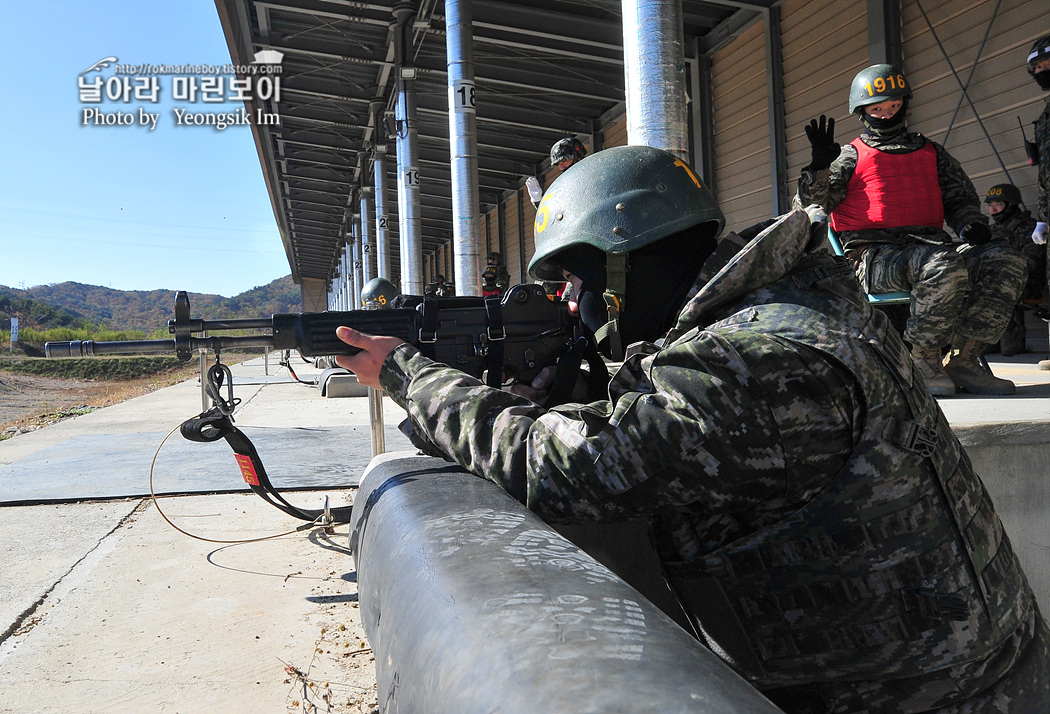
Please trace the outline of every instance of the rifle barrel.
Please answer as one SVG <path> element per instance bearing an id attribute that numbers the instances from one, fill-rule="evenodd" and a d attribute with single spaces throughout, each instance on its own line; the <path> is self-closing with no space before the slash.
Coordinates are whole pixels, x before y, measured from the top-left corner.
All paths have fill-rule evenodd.
<path id="1" fill-rule="evenodd" d="M 140 340 L 130 341 L 98 342 L 90 340 L 82 341 L 69 341 L 49 342 L 45 343 L 45 354 L 47 358 L 86 357 L 110 354 L 132 355 L 137 354 L 160 354 L 174 352 L 175 344 L 173 340 Z"/>

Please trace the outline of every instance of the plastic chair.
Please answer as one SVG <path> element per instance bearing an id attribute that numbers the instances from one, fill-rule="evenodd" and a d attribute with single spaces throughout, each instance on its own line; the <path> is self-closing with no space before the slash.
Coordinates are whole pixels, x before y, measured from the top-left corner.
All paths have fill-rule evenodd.
<path id="1" fill-rule="evenodd" d="M 910 293 L 903 291 L 895 291 L 891 292 L 875 294 L 869 293 L 868 298 L 869 302 L 875 305 L 905 305 L 910 304 Z M 835 232 L 829 226 L 828 231 L 828 240 L 835 255 L 840 256 L 844 256 L 844 252 Z"/>

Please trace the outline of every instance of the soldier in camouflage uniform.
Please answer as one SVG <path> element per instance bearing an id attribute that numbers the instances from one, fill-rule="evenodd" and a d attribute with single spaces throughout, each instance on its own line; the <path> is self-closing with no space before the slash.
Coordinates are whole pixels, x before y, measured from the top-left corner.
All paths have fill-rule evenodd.
<path id="1" fill-rule="evenodd" d="M 494 285 L 501 295 L 506 293 L 510 286 L 510 277 L 509 272 L 502 262 L 500 253 L 496 251 L 490 251 L 487 255 L 487 263 L 486 270 L 491 268 L 495 274 Z"/>
<path id="2" fill-rule="evenodd" d="M 1048 232 L 1047 224 L 1050 223 L 1050 94 L 1044 97 L 1045 106 L 1043 112 L 1035 122 L 1034 138 L 1036 146 L 1038 166 L 1038 207 L 1037 214 L 1039 237 L 1033 234 L 1033 238 L 1038 242 L 1046 243 Z M 1036 41 L 1029 52 L 1026 65 L 1029 73 L 1044 92 L 1050 91 L 1050 34 Z"/>
<path id="3" fill-rule="evenodd" d="M 958 162 L 940 145 L 906 129 L 906 114 L 911 91 L 903 74 L 890 65 L 875 65 L 859 72 L 851 87 L 849 108 L 865 125 L 865 133 L 842 149 L 833 139 L 834 120 L 814 120 L 806 129 L 813 148 L 812 161 L 800 177 L 795 206 L 818 204 L 831 214 L 831 224 L 866 290 L 877 293 L 903 290 L 912 294 L 911 311 L 904 334 L 932 394 L 943 396 L 954 393 L 957 387 L 976 394 L 1013 394 L 1014 383 L 991 375 L 980 362 L 985 346 L 999 341 L 1023 287 L 1027 270 L 1022 257 L 1008 245 L 988 243 L 991 235 L 975 189 Z M 956 245 L 943 229 L 945 220 L 965 243 Z M 942 350 L 952 346 L 947 363 L 942 366 Z"/>
<path id="4" fill-rule="evenodd" d="M 1037 225 L 1032 234 L 1033 241 L 1038 244 L 1045 245 L 1050 235 L 1050 171 L 1050 93 L 1044 97 L 1045 107 L 1034 124 L 1034 157 L 1030 156 L 1038 163 L 1038 188 Z M 1026 65 L 1028 71 L 1043 92 L 1050 91 L 1050 35 L 1046 35 L 1035 42 L 1028 53 Z M 1041 369 L 1050 370 L 1050 359 L 1038 362 Z"/>
<path id="5" fill-rule="evenodd" d="M 718 241 L 725 219 L 696 175 L 676 157 L 650 147 L 628 146 L 600 151 L 560 177 L 548 189 L 536 218 L 536 252 L 528 271 L 534 279 L 568 279 L 574 286 L 573 306 L 592 329 L 616 335 L 631 347 L 602 399 L 547 408 L 429 360 L 403 341 L 338 328 L 339 338 L 363 351 L 337 361 L 357 373 L 361 383 L 381 388 L 407 411 L 415 429 L 441 453 L 501 487 L 548 521 L 566 523 L 649 518 L 664 570 L 701 640 L 786 711 L 883 714 L 994 712 L 1025 714 L 1050 710 L 1050 635 L 988 495 L 903 344 L 884 316 L 870 307 L 848 263 L 817 248 L 822 235 L 802 209 L 781 217 L 748 242 L 731 233 Z M 663 270 L 668 287 L 651 285 L 650 275 Z"/>
<path id="6" fill-rule="evenodd" d="M 1028 277 L 1020 300 L 1035 305 L 1045 301 L 1047 293 L 1047 247 L 1036 243 L 1031 239 L 1037 223 L 1029 211 L 1023 207 L 1020 191 L 1013 184 L 998 184 L 990 187 L 984 199 L 992 219 L 992 240 L 1014 246 L 1025 259 Z M 1001 339 L 1000 351 L 1005 357 L 1025 351 L 1026 332 L 1023 306 L 1019 305 L 1014 310 L 1008 326 Z"/>

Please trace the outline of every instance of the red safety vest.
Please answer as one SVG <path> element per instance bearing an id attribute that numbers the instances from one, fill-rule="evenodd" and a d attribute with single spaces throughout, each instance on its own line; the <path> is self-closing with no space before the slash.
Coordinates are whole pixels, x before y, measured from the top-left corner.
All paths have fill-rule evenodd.
<path id="1" fill-rule="evenodd" d="M 831 214 L 831 226 L 836 231 L 852 231 L 868 229 L 922 226 L 940 229 L 944 222 L 944 209 L 938 178 L 936 150 L 930 141 L 914 152 L 897 154 L 885 152 L 868 146 L 859 137 L 850 143 L 858 152 L 857 166 L 846 187 L 846 196 Z"/>

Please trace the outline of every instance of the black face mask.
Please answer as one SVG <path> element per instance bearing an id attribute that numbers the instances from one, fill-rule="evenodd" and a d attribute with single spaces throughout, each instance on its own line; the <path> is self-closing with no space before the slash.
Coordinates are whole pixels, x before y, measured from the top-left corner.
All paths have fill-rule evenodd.
<path id="1" fill-rule="evenodd" d="M 1006 206 L 1003 210 L 996 214 L 992 215 L 992 219 L 997 225 L 1001 225 L 1009 221 L 1020 212 L 1020 208 L 1018 205 L 1010 204 L 1006 204 Z"/>
<path id="2" fill-rule="evenodd" d="M 1042 90 L 1050 90 L 1050 69 L 1034 73 L 1033 77 Z"/>
<path id="3" fill-rule="evenodd" d="M 906 116 L 908 108 L 908 99 L 905 98 L 899 111 L 892 117 L 885 119 L 874 118 L 868 115 L 862 107 L 860 111 L 860 118 L 869 134 L 886 139 L 892 138 L 906 132 Z"/>
<path id="4" fill-rule="evenodd" d="M 702 224 L 630 253 L 623 312 L 619 326 L 623 345 L 641 341 L 654 341 L 662 336 L 673 326 L 679 311 L 703 264 L 717 245 L 713 224 Z M 557 255 L 558 264 L 581 280 L 581 290 L 573 296 L 578 305 L 581 321 L 592 331 L 599 330 L 609 319 L 603 295 L 606 289 L 605 254 L 590 246 L 579 246 Z"/>

